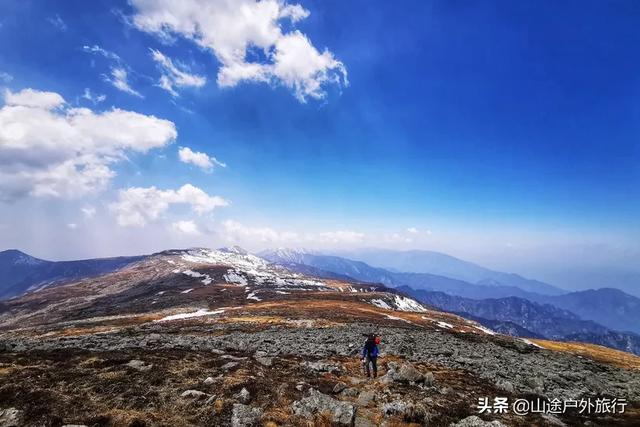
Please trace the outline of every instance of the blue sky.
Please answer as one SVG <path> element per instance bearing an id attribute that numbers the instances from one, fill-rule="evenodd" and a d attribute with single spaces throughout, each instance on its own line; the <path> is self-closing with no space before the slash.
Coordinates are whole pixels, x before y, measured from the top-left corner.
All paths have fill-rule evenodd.
<path id="1" fill-rule="evenodd" d="M 118 145 L 120 160 L 100 160 L 113 174 L 95 191 L 70 190 L 64 195 L 37 195 L 32 188 L 6 188 L 0 216 L 3 230 L 0 247 L 19 247 L 44 257 L 61 258 L 153 251 L 171 246 L 241 244 L 255 249 L 271 246 L 301 246 L 312 247 L 375 246 L 440 250 L 498 268 L 514 270 L 572 287 L 625 284 L 628 288 L 640 280 L 640 199 L 637 192 L 640 181 L 640 55 L 639 4 L 635 2 L 506 2 L 436 1 L 402 2 L 326 1 L 272 2 L 283 17 L 267 21 L 279 34 L 263 49 L 252 46 L 253 22 L 248 22 L 246 34 L 238 30 L 243 25 L 216 16 L 243 3 L 218 1 L 199 9 L 196 0 L 183 3 L 201 12 L 195 17 L 171 10 L 178 3 L 134 1 L 1 2 L 0 11 L 0 84 L 15 95 L 26 88 L 59 94 L 65 100 L 64 111 L 85 106 L 96 115 L 114 108 L 172 122 L 178 137 L 159 138 L 150 150 Z M 120 191 L 135 188 L 176 191 L 186 183 L 229 204 L 200 209 L 182 195 L 154 194 L 171 202 L 158 216 L 123 225 L 119 216 Z M 239 64 L 224 50 L 243 37 L 250 42 L 242 63 L 275 66 L 248 79 L 233 70 L 232 84 L 222 84 L 222 70 Z M 159 86 L 161 75 L 172 76 L 151 57 L 154 48 L 181 71 L 206 80 L 204 84 L 173 85 L 174 95 Z M 310 42 L 305 51 L 290 51 L 292 63 L 272 59 L 281 39 L 300 33 Z M 178 159 L 180 146 L 225 164 L 210 171 Z M 317 74 L 304 74 L 312 54 L 326 51 Z M 129 92 L 115 87 L 113 69 L 126 70 Z M 159 31 L 159 11 L 175 18 L 169 31 Z M 202 36 L 187 34 L 189 19 L 202 25 Z M 0 154 L 16 173 L 18 162 L 7 149 Z M 295 84 L 320 84 L 315 93 L 307 86 L 296 93 Z M 597 272 L 597 284 L 585 279 L 585 271 Z M 88 88 L 94 100 L 81 97 Z"/>

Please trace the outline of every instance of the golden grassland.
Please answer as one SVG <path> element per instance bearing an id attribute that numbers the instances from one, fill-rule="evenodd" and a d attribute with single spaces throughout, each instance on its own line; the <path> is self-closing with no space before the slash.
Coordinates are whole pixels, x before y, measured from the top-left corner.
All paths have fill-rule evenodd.
<path id="1" fill-rule="evenodd" d="M 599 362 L 613 365 L 622 368 L 640 370 L 640 357 L 621 351 L 597 345 L 577 342 L 564 342 L 536 339 L 531 339 L 532 342 L 550 350 L 557 351 L 579 355 Z"/>

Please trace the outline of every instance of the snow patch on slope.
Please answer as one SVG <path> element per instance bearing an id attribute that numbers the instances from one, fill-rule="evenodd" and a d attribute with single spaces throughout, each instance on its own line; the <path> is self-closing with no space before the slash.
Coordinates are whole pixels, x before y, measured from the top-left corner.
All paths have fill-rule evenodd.
<path id="1" fill-rule="evenodd" d="M 401 311 L 422 312 L 426 312 L 427 310 L 425 307 L 413 299 L 402 296 L 396 295 L 394 300 L 396 305 L 397 309 Z"/>

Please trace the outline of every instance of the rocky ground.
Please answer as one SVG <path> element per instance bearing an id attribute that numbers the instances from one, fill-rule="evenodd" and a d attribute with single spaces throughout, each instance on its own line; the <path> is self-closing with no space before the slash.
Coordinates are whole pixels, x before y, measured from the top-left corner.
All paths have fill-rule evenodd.
<path id="1" fill-rule="evenodd" d="M 296 277 L 264 284 L 267 278 L 252 282 L 235 264 L 232 276 L 226 268 L 197 265 L 185 272 L 166 274 L 155 264 L 145 264 L 108 278 L 33 295 L 7 302 L 0 318 L 0 426 L 331 426 L 419 426 L 640 425 L 640 358 L 606 349 L 550 342 L 534 343 L 495 334 L 474 323 L 453 315 L 418 306 L 384 289 L 335 281 L 315 282 Z M 625 414 L 600 416 L 579 414 L 575 409 L 564 414 L 519 416 L 512 413 L 478 413 L 479 398 L 542 399 L 546 401 L 601 397 L 627 399 Z M 364 334 L 375 332 L 382 336 L 379 378 L 365 379 L 358 355 Z M 173 273 L 178 259 L 162 260 Z"/>

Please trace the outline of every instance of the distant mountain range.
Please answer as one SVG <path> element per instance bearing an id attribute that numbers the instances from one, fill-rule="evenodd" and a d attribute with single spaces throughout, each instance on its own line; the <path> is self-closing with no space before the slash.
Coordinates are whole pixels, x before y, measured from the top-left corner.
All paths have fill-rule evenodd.
<path id="1" fill-rule="evenodd" d="M 525 278 L 517 274 L 495 271 L 481 266 L 443 253 L 421 250 L 399 251 L 380 249 L 362 249 L 335 253 L 350 259 L 362 261 L 368 264 L 394 271 L 418 273 L 426 273 L 461 280 L 473 284 L 502 287 L 516 287 L 524 291 L 548 295 L 559 295 L 566 292 L 555 286 L 536 280 Z"/>
<path id="2" fill-rule="evenodd" d="M 424 256 L 432 261 L 441 259 L 448 263 L 447 268 L 433 268 L 440 273 L 458 265 L 462 270 L 468 267 L 467 271 L 456 276 L 480 278 L 480 273 L 493 274 L 493 278 L 486 277 L 473 283 L 459 279 L 426 272 L 412 273 L 394 271 L 372 266 L 364 262 L 333 255 L 325 255 L 313 252 L 280 249 L 261 252 L 261 257 L 299 272 L 310 267 L 322 271 L 331 272 L 365 282 L 379 283 L 398 288 L 426 303 L 445 310 L 465 315 L 501 332 L 526 337 L 544 337 L 554 339 L 579 339 L 633 352 L 640 352 L 640 337 L 635 333 L 640 333 L 640 299 L 616 289 L 607 288 L 559 294 L 556 288 L 550 285 L 537 287 L 553 292 L 550 296 L 529 291 L 516 286 L 506 286 L 501 283 L 525 283 L 527 290 L 540 282 L 505 273 L 494 272 L 479 266 L 441 254 L 413 250 L 408 258 L 404 256 L 389 257 L 396 260 L 393 268 L 408 268 L 425 271 L 426 267 L 420 267 L 411 263 Z M 501 277 L 502 282 L 497 282 L 496 277 Z M 369 254 L 377 254 L 371 249 Z"/>
<path id="3" fill-rule="evenodd" d="M 473 284 L 462 280 L 429 273 L 411 273 L 392 271 L 382 268 L 374 267 L 364 262 L 331 255 L 325 255 L 312 252 L 283 249 L 262 251 L 258 255 L 271 262 L 286 266 L 302 273 L 308 267 L 312 267 L 321 271 L 334 273 L 360 281 L 374 283 L 380 283 L 392 287 L 409 286 L 415 289 L 421 289 L 444 292 L 471 298 L 479 298 L 515 296 L 528 297 L 537 295 L 515 286 L 500 285 L 495 282 L 484 284 Z"/>
<path id="4" fill-rule="evenodd" d="M 540 304 L 516 297 L 493 299 L 476 300 L 450 295 L 440 292 L 432 292 L 421 290 L 415 290 L 405 286 L 397 289 L 422 302 L 443 310 L 458 314 L 476 321 L 498 332 L 516 336 L 536 338 L 542 337 L 550 339 L 566 341 L 580 341 L 598 344 L 634 353 L 640 355 L 640 335 L 629 332 L 620 332 L 612 330 L 590 320 L 583 320 L 572 312 L 547 304 Z"/>
<path id="5" fill-rule="evenodd" d="M 34 290 L 74 280 L 96 276 L 113 271 L 143 258 L 142 256 L 124 257 L 55 262 L 39 259 L 26 254 L 18 250 L 8 250 L 0 252 L 0 299 L 5 299 L 22 294 L 30 290 Z"/>

